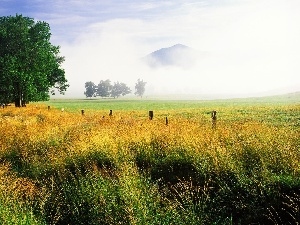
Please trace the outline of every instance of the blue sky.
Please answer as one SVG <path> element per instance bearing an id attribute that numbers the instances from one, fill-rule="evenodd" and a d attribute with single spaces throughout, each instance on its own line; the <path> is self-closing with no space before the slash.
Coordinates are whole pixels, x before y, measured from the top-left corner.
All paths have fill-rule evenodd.
<path id="1" fill-rule="evenodd" d="M 300 90 L 300 0 L 200 0 L 150 1 L 124 0 L 120 1 L 100 0 L 53 0 L 49 1 L 37 0 L 1 0 L 0 7 L 0 15 L 5 16 L 19 14 L 48 22 L 51 28 L 53 44 L 61 46 L 61 54 L 67 58 L 64 65 L 67 77 L 71 86 L 66 96 L 83 96 L 85 82 L 90 80 L 97 83 L 102 79 L 125 82 L 133 89 L 136 79 L 141 78 L 147 81 L 146 94 L 162 94 L 166 93 L 215 95 L 224 96 L 247 96 L 298 91 Z M 171 46 L 178 43 L 187 45 L 195 49 L 199 53 L 196 65 L 190 68 L 183 68 L 171 67 L 152 70 L 141 64 L 140 58 L 158 49 Z"/>
<path id="2" fill-rule="evenodd" d="M 132 19 L 148 21 L 155 20 L 168 16 L 177 17 L 179 13 L 184 13 L 186 6 L 207 6 L 212 4 L 217 0 L 212 0 L 208 3 L 204 1 L 136 1 L 125 0 L 121 1 L 99 0 L 53 0 L 49 1 L 37 0 L 2 0 L 0 12 L 3 15 L 15 15 L 16 13 L 31 17 L 37 20 L 43 20 L 49 23 L 52 29 L 55 38 L 65 38 L 65 40 L 71 41 L 76 37 L 76 33 L 81 31 L 93 23 L 105 22 L 118 19 Z"/>

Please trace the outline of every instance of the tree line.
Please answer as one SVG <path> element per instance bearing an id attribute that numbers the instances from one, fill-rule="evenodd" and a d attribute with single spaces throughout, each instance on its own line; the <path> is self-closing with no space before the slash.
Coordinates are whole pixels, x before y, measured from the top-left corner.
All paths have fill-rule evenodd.
<path id="1" fill-rule="evenodd" d="M 108 97 L 117 98 L 121 96 L 124 96 L 131 93 L 132 92 L 130 88 L 124 83 L 118 81 L 113 84 L 110 83 L 112 82 L 108 79 L 104 80 L 100 80 L 100 82 L 96 85 L 93 81 L 89 81 L 85 83 L 85 93 L 84 91 L 85 96 L 90 98 L 99 96 L 103 98 Z M 144 96 L 146 82 L 142 80 L 138 79 L 136 84 L 135 85 L 135 92 L 134 94 L 140 97 Z"/>
<path id="2" fill-rule="evenodd" d="M 14 102 L 16 107 L 26 106 L 29 101 L 44 101 L 50 99 L 50 94 L 54 95 L 56 90 L 63 95 L 69 86 L 68 82 L 65 76 L 65 71 L 61 66 L 65 59 L 60 53 L 60 47 L 50 43 L 51 34 L 49 24 L 43 21 L 36 21 L 32 18 L 22 16 L 17 14 L 16 16 L 4 16 L 0 17 L 0 104 L 6 104 Z M 103 97 L 110 97 L 117 98 L 131 93 L 131 89 L 124 83 L 120 82 L 116 82 L 112 85 L 110 80 L 102 80 L 97 85 L 90 81 L 85 83 L 85 90 L 84 94 L 88 97 L 98 96 Z M 145 91 L 146 82 L 139 79 L 135 86 L 135 95 L 142 97 Z"/>

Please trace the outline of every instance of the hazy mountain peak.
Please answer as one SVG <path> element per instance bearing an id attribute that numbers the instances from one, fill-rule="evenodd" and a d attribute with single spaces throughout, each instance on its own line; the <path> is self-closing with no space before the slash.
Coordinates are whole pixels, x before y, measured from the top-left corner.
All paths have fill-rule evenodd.
<path id="1" fill-rule="evenodd" d="M 177 44 L 176 44 L 169 48 L 189 48 L 189 47 L 179 43 Z"/>
<path id="2" fill-rule="evenodd" d="M 190 67 L 193 64 L 195 60 L 195 51 L 191 48 L 182 44 L 178 43 L 170 47 L 162 48 L 151 53 L 145 57 L 143 59 L 147 65 L 148 65 L 153 68 L 168 66 Z"/>

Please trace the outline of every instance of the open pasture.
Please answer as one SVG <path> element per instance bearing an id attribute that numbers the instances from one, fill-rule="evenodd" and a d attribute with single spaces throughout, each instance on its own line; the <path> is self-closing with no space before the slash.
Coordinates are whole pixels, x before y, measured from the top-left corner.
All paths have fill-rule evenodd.
<path id="1" fill-rule="evenodd" d="M 53 100 L 46 103 L 30 104 L 25 108 L 5 108 L 0 110 L 0 220 L 2 224 L 295 224 L 300 221 L 299 207 L 300 199 L 300 105 L 294 102 L 267 103 L 263 101 L 252 103 L 248 100 L 198 101 L 115 100 Z M 214 127 L 212 123 L 211 110 L 217 110 L 217 119 Z M 154 118 L 149 121 L 148 110 L 154 110 Z M 113 114 L 109 117 L 109 110 L 113 110 Z"/>

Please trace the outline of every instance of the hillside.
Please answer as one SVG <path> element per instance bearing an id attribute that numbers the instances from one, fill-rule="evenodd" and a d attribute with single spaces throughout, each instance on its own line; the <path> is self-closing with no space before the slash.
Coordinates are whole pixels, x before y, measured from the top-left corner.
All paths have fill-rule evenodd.
<path id="1" fill-rule="evenodd" d="M 154 68 L 168 66 L 190 67 L 195 61 L 196 60 L 195 55 L 195 50 L 187 46 L 181 44 L 177 44 L 170 47 L 164 48 L 162 48 L 151 53 L 144 57 L 143 60 L 148 66 Z"/>

